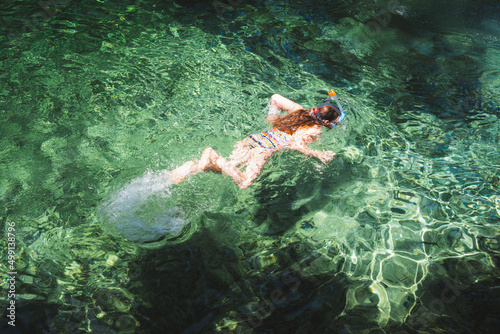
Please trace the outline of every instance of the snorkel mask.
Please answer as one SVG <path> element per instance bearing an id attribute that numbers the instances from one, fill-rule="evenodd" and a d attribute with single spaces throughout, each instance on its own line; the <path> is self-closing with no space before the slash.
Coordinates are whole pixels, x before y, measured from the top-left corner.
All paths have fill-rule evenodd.
<path id="1" fill-rule="evenodd" d="M 318 105 L 317 107 L 318 109 L 324 106 L 330 106 L 339 111 L 340 115 L 337 122 L 332 124 L 332 128 L 343 120 L 345 116 L 345 113 L 336 94 L 334 90 L 333 89 L 328 92 L 329 98 L 331 100 L 335 100 L 336 104 L 338 108 L 332 105 L 331 101 L 328 101 Z"/>

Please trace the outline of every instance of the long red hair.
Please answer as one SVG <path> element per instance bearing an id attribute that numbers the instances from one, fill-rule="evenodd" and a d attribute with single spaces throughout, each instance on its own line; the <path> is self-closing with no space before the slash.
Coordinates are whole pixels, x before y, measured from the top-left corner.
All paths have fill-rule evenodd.
<path id="1" fill-rule="evenodd" d="M 273 127 L 288 134 L 292 134 L 302 127 L 311 127 L 315 125 L 324 126 L 330 128 L 332 127 L 331 123 L 335 123 L 341 113 L 335 108 L 331 106 L 324 106 L 316 110 L 318 111 L 315 115 L 316 108 L 312 108 L 308 110 L 300 109 L 279 117 L 277 120 L 273 121 Z M 317 114 L 320 118 L 316 117 Z"/>

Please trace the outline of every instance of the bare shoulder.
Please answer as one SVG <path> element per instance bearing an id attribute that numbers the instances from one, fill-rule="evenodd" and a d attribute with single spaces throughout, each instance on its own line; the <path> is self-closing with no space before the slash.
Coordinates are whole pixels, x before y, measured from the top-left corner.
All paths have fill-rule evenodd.
<path id="1" fill-rule="evenodd" d="M 322 131 L 321 127 L 319 126 L 314 126 L 310 127 L 303 127 L 296 131 L 294 134 L 295 139 L 298 144 L 307 144 L 311 143 L 316 140 L 319 135 L 321 135 Z"/>

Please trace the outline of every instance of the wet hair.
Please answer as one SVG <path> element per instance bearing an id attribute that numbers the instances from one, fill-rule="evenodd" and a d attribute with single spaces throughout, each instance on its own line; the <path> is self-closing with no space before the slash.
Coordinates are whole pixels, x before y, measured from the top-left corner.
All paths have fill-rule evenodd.
<path id="1" fill-rule="evenodd" d="M 335 107 L 329 106 L 320 107 L 317 114 L 319 118 L 315 116 L 314 110 L 317 108 L 313 108 L 308 110 L 300 109 L 279 117 L 278 119 L 273 122 L 273 127 L 288 134 L 292 134 L 302 127 L 310 127 L 316 125 L 325 126 L 331 129 L 333 125 L 340 116 L 340 112 Z M 328 120 L 328 124 L 324 122 Z"/>

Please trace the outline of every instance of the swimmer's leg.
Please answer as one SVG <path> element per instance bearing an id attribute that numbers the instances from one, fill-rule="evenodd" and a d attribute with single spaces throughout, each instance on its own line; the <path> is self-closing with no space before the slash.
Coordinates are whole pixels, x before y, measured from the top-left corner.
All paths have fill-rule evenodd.
<path id="1" fill-rule="evenodd" d="M 220 167 L 223 173 L 231 177 L 236 184 L 242 189 L 248 188 L 252 183 L 254 179 L 258 177 L 261 173 L 264 166 L 271 154 L 269 151 L 258 151 L 256 148 L 252 153 L 249 159 L 247 169 L 243 172 L 237 168 L 238 161 L 228 161 L 221 157 L 217 161 L 217 163 Z"/>
<path id="2" fill-rule="evenodd" d="M 242 189 L 245 189 L 249 187 L 257 177 L 261 174 L 264 167 L 268 160 L 271 155 L 271 153 L 267 151 L 263 151 L 256 154 L 252 156 L 252 158 L 248 164 L 244 174 L 244 179 L 242 183 L 237 185 Z"/>
<path id="3" fill-rule="evenodd" d="M 246 179 L 246 174 L 236 167 L 245 160 L 249 160 L 249 157 L 245 157 L 244 159 L 229 160 L 229 161 L 219 155 L 211 148 L 207 148 L 207 149 L 203 151 L 202 156 L 199 163 L 199 168 L 202 170 L 209 170 L 222 173 L 227 175 L 231 177 L 240 188 L 244 183 Z M 233 154 L 230 158 L 234 158 Z"/>
<path id="4" fill-rule="evenodd" d="M 199 161 L 191 161 L 187 162 L 170 173 L 169 178 L 176 184 L 180 183 L 185 177 L 199 173 L 199 172 L 209 170 L 222 173 L 230 176 L 241 189 L 246 189 L 251 185 L 254 179 L 258 177 L 261 173 L 265 164 L 270 156 L 270 152 L 265 150 L 254 149 L 248 157 L 247 155 L 244 159 L 232 160 L 228 161 L 215 152 L 211 147 L 204 150 Z M 249 162 L 245 172 L 243 172 L 237 168 L 238 164 Z"/>
<path id="5" fill-rule="evenodd" d="M 199 167 L 200 171 L 204 171 L 209 170 L 217 172 L 222 172 L 222 171 L 219 165 L 218 167 L 217 160 L 221 157 L 217 153 L 213 148 L 209 147 L 203 151 L 200 160 L 198 164 L 198 169 Z"/>
<path id="6" fill-rule="evenodd" d="M 220 168 L 222 173 L 227 175 L 231 177 L 236 184 L 241 188 L 240 184 L 243 184 L 246 178 L 245 174 L 239 169 L 238 169 L 236 164 L 232 161 L 228 161 L 222 157 L 221 157 L 217 160 L 217 164 Z"/>
<path id="7" fill-rule="evenodd" d="M 251 151 L 252 153 L 252 150 L 245 141 L 240 141 L 236 143 L 233 151 L 228 158 L 235 166 L 246 165 L 250 160 L 252 156 Z"/>
<path id="8" fill-rule="evenodd" d="M 175 184 L 179 184 L 183 179 L 189 175 L 192 175 L 197 173 L 200 172 L 197 161 L 188 161 L 179 167 L 175 169 L 168 174 L 168 179 L 172 181 Z"/>
<path id="9" fill-rule="evenodd" d="M 170 172 L 168 177 L 174 184 L 178 184 L 188 176 L 190 175 L 194 175 L 203 171 L 210 170 L 218 172 L 223 172 L 217 164 L 217 160 L 220 156 L 213 149 L 209 147 L 203 151 L 199 161 L 189 161 L 185 163 L 179 167 Z"/>

